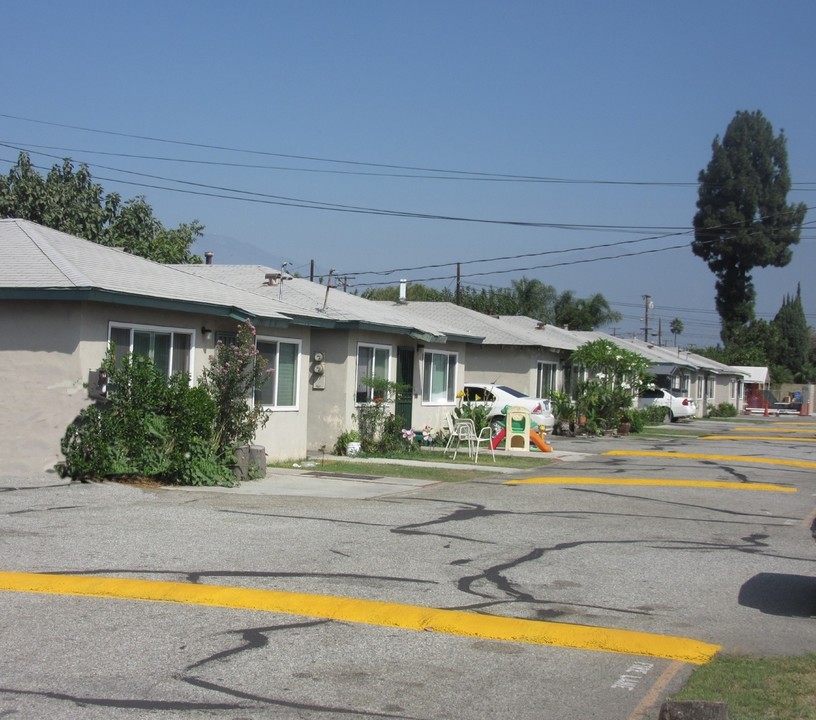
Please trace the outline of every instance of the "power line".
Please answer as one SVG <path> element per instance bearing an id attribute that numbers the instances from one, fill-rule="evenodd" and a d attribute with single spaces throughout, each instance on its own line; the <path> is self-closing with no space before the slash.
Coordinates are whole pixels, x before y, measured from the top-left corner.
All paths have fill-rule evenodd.
<path id="1" fill-rule="evenodd" d="M 313 162 L 429 173 L 434 173 L 435 178 L 444 179 L 445 175 L 455 178 L 501 181 L 599 185 L 689 187 L 696 187 L 700 183 L 684 181 L 639 181 L 550 177 L 546 176 L 478 171 L 405 165 L 377 162 L 371 162 L 276 152 L 222 145 L 172 139 L 82 126 L 30 118 L 0 112 L 0 117 L 23 122 L 63 128 L 84 132 L 172 145 L 253 155 L 291 159 Z M 803 182 L 794 185 L 816 185 L 816 182 Z M 157 159 L 136 155 L 145 159 Z"/>
<path id="2" fill-rule="evenodd" d="M 210 190 L 220 191 L 216 193 L 175 188 L 115 178 L 98 177 L 97 179 L 160 190 L 266 204 L 329 211 L 420 219 L 521 227 L 558 229 L 563 230 L 641 232 L 652 231 L 653 227 L 640 229 L 635 226 L 621 226 L 586 224 L 556 223 L 482 218 L 414 212 L 325 202 L 238 189 L 172 178 L 98 164 L 89 164 L 89 166 L 140 177 Z M 32 150 L 33 154 L 60 160 L 58 156 Z M 0 142 L 0 146 L 25 152 L 24 148 Z M 37 170 L 49 170 L 40 166 L 32 164 Z M 13 162 L 4 158 L 3 162 Z M 230 195 L 225 195 L 221 193 L 235 193 Z"/>

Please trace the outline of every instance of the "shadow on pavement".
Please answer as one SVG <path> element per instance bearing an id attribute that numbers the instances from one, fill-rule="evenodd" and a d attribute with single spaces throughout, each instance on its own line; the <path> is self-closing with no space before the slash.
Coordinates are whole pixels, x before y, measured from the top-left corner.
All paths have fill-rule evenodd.
<path id="1" fill-rule="evenodd" d="M 776 573 L 759 573 L 743 584 L 739 592 L 738 601 L 740 605 L 757 609 L 766 614 L 793 617 L 810 617 L 816 614 L 816 577 Z"/>

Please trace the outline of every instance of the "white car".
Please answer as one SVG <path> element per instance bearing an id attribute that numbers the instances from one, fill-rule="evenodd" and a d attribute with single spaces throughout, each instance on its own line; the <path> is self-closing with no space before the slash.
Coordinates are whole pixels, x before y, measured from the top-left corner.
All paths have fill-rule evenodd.
<path id="1" fill-rule="evenodd" d="M 533 398 L 512 388 L 501 385 L 470 383 L 465 383 L 463 401 L 475 405 L 483 405 L 488 407 L 488 417 L 492 425 L 496 421 L 504 421 L 504 408 L 508 406 L 524 407 L 530 411 L 532 427 L 542 425 L 546 427 L 548 432 L 552 430 L 555 422 L 549 399 Z"/>
<path id="2" fill-rule="evenodd" d="M 662 388 L 652 388 L 641 391 L 637 400 L 637 408 L 643 408 L 651 405 L 669 408 L 668 417 L 670 421 L 675 422 L 683 418 L 690 418 L 696 416 L 697 409 L 696 402 L 677 390 L 670 390 Z"/>

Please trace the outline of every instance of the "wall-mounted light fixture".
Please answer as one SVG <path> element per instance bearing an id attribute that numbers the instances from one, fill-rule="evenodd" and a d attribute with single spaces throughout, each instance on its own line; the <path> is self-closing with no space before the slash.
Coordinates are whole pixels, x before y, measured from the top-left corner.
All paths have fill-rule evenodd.
<path id="1" fill-rule="evenodd" d="M 210 339 L 212 336 L 212 329 L 205 326 L 202 326 L 201 330 L 202 334 L 205 339 Z"/>

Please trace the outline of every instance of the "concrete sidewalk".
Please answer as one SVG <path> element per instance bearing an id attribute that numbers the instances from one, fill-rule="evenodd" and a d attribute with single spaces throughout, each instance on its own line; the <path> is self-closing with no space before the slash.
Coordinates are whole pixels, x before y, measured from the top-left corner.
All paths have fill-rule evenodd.
<path id="1" fill-rule="evenodd" d="M 332 471 L 322 471 L 319 459 L 310 459 L 289 468 L 268 467 L 264 478 L 244 482 L 235 488 L 213 487 L 172 487 L 168 489 L 190 492 L 210 492 L 247 495 L 319 497 L 328 498 L 367 499 L 400 494 L 439 484 L 435 481 Z M 332 462 L 339 460 L 364 464 L 415 466 L 462 470 L 474 470 L 485 473 L 485 477 L 523 472 L 516 468 L 509 468 L 501 465 L 501 456 L 507 453 L 497 451 L 495 465 L 489 455 L 479 463 L 459 463 L 424 461 L 404 459 L 331 457 Z M 583 459 L 588 454 L 562 451 L 554 451 L 541 458 L 567 461 Z"/>

